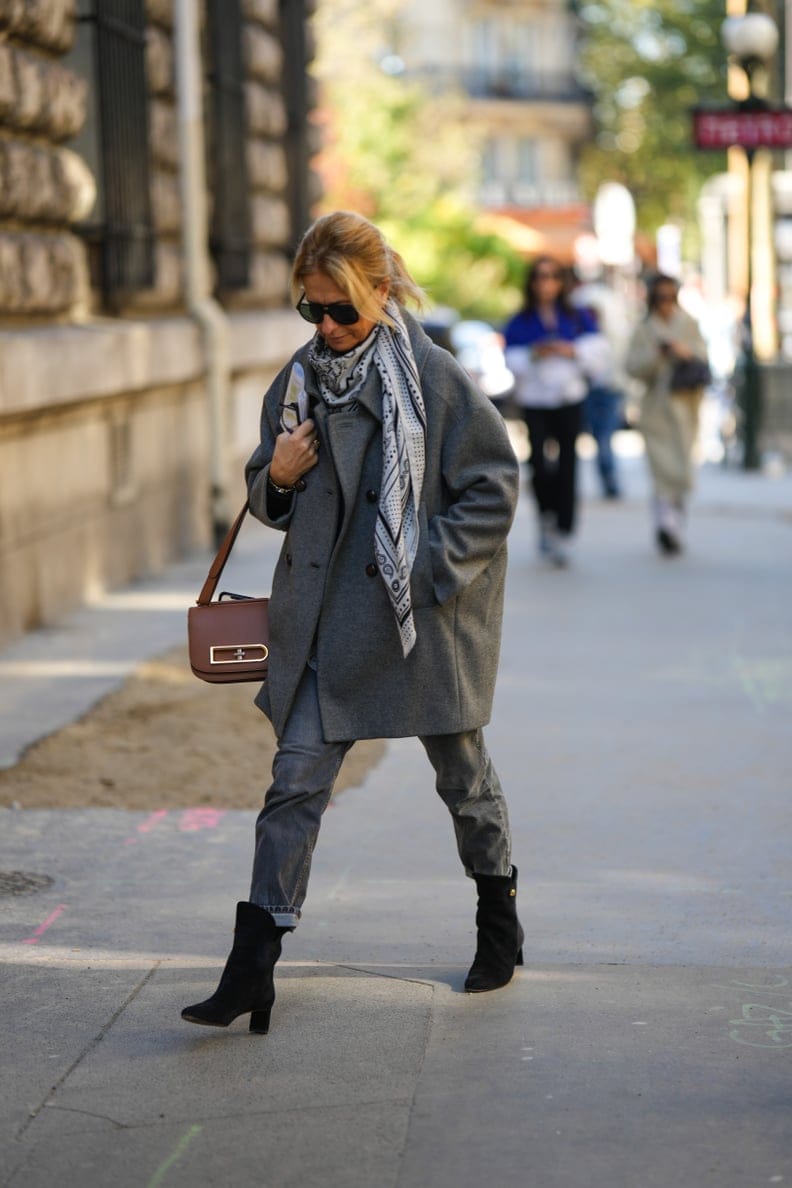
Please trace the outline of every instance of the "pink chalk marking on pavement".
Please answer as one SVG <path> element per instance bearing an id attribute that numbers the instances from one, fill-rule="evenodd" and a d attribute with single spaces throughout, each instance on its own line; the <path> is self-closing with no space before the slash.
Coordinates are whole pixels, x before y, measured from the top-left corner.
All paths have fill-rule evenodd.
<path id="1" fill-rule="evenodd" d="M 210 807 L 198 807 L 184 810 L 181 815 L 178 827 L 180 831 L 192 832 L 207 829 L 216 828 L 227 811 Z M 158 823 L 168 816 L 168 810 L 161 809 L 150 814 L 148 818 L 137 826 L 137 835 L 149 834 Z M 125 839 L 125 845 L 137 844 L 140 836 L 133 836 Z"/>
<path id="2" fill-rule="evenodd" d="M 41 937 L 52 925 L 66 909 L 68 905 L 60 904 L 53 911 L 34 931 L 32 935 L 21 942 L 24 944 L 32 945 L 38 943 Z"/>
<path id="3" fill-rule="evenodd" d="M 168 810 L 161 809 L 154 812 L 143 822 L 137 827 L 139 833 L 147 833 L 151 831 L 159 821 L 168 815 Z"/>
<path id="4" fill-rule="evenodd" d="M 195 831 L 206 829 L 216 828 L 227 811 L 206 807 L 185 810 L 182 815 L 179 826 L 180 831 Z"/>
<path id="5" fill-rule="evenodd" d="M 150 814 L 142 823 L 137 826 L 137 833 L 142 834 L 149 833 L 156 825 L 160 821 L 168 815 L 168 810 L 160 809 Z M 137 844 L 138 837 L 126 838 L 124 844 L 128 845 Z"/>

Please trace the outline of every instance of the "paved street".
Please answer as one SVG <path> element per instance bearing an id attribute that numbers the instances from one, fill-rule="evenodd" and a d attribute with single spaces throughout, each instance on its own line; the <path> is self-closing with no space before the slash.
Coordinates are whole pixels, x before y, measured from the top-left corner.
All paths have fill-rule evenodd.
<path id="1" fill-rule="evenodd" d="M 342 793 L 326 816 L 303 924 L 285 943 L 270 1036 L 249 1037 L 242 1020 L 225 1032 L 187 1026 L 178 1010 L 213 988 L 229 946 L 235 900 L 246 896 L 253 833 L 250 812 L 0 811 L 0 868 L 49 875 L 55 882 L 37 893 L 0 899 L 3 1029 L 0 1069 L 0 1183 L 18 1188 L 157 1188 L 320 1188 L 473 1188 L 487 1182 L 547 1188 L 738 1188 L 792 1184 L 792 742 L 792 480 L 713 469 L 702 473 L 686 556 L 669 561 L 655 556 L 649 534 L 642 460 L 626 462 L 627 499 L 603 504 L 588 473 L 580 543 L 574 568 L 560 573 L 537 562 L 531 506 L 524 495 L 513 534 L 501 674 L 489 744 L 510 800 L 527 964 L 501 993 L 467 997 L 461 987 L 473 950 L 474 886 L 461 876 L 445 811 L 431 790 L 430 769 L 416 742 L 396 740 L 362 787 Z M 199 587 L 207 562 L 199 557 L 0 653 L 0 763 L 11 764 L 27 743 L 78 715 L 143 658 L 184 638 L 184 609 Z M 269 566 L 278 541 L 253 524 L 237 562 L 245 577 Z"/>

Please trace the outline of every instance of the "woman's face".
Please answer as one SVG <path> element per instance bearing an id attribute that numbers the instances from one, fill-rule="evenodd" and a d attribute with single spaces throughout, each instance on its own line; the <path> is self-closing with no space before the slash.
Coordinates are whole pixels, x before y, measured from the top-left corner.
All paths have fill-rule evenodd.
<path id="1" fill-rule="evenodd" d="M 676 289 L 669 286 L 660 286 L 655 294 L 654 301 L 654 313 L 664 320 L 670 320 L 675 310 L 677 303 Z"/>
<path id="2" fill-rule="evenodd" d="M 350 350 L 367 338 L 377 322 L 360 315 L 356 323 L 349 325 L 342 325 L 334 321 L 326 311 L 317 329 L 329 347 L 336 352 L 343 353 Z M 303 276 L 302 281 L 306 299 L 324 305 L 350 302 L 350 296 L 335 284 L 332 279 L 320 270 Z M 381 295 L 383 305 L 387 297 L 387 282 L 375 291 Z"/>
<path id="3" fill-rule="evenodd" d="M 538 261 L 531 275 L 531 283 L 535 299 L 540 304 L 546 304 L 555 303 L 561 294 L 563 287 L 563 274 L 561 268 L 550 260 Z"/>

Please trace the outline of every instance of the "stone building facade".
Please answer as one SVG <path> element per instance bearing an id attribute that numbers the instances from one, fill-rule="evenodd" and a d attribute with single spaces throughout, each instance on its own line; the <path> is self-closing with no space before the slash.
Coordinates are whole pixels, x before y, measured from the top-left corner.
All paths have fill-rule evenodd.
<path id="1" fill-rule="evenodd" d="M 209 298 L 224 335 L 221 470 L 228 478 L 220 492 L 209 462 L 217 429 L 206 409 L 210 343 L 190 301 L 182 228 L 184 205 L 177 49 L 178 0 L 0 0 L 0 642 L 55 620 L 87 598 L 156 570 L 170 558 L 207 545 L 222 526 L 218 505 L 231 514 L 242 499 L 241 462 L 256 439 L 261 392 L 306 333 L 287 303 L 289 257 L 306 223 L 313 198 L 310 59 L 312 0 L 194 0 L 199 20 L 198 50 L 208 218 L 203 248 L 211 282 Z"/>

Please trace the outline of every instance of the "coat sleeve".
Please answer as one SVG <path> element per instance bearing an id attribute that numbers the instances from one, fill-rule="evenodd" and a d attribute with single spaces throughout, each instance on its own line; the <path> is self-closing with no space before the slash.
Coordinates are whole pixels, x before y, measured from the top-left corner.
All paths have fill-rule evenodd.
<path id="1" fill-rule="evenodd" d="M 293 509 L 294 496 L 279 497 L 268 488 L 269 471 L 277 435 L 280 431 L 279 418 L 279 406 L 283 398 L 291 363 L 279 373 L 264 397 L 260 425 L 260 441 L 247 463 L 245 469 L 245 477 L 251 514 L 270 527 L 284 531 L 288 528 Z"/>
<path id="2" fill-rule="evenodd" d="M 442 474 L 449 501 L 442 513 L 434 515 L 429 522 L 429 541 L 435 596 L 440 604 L 463 591 L 486 567 L 504 543 L 512 523 L 519 491 L 519 467 L 501 416 L 477 389 L 453 359 L 436 357 L 423 381 L 429 400 L 442 400 L 441 429 L 441 458 Z"/>
<path id="3" fill-rule="evenodd" d="M 637 326 L 630 343 L 625 362 L 625 369 L 630 375 L 647 383 L 653 382 L 662 363 L 655 341 L 647 322 L 642 322 Z"/>

